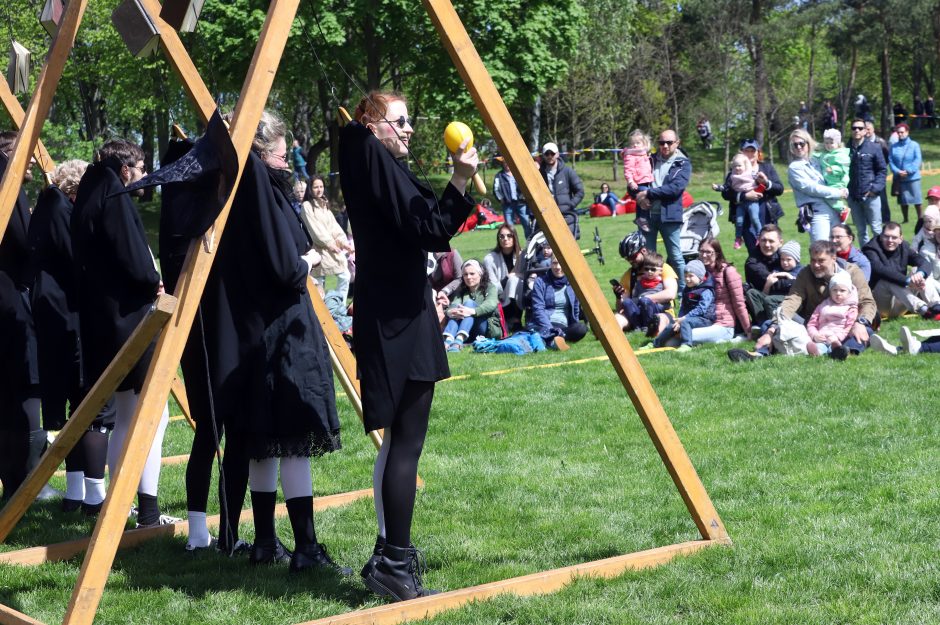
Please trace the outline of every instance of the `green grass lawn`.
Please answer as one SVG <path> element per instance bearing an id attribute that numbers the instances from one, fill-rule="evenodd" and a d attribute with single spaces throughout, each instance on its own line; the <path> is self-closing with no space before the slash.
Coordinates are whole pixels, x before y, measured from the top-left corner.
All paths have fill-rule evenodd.
<path id="1" fill-rule="evenodd" d="M 735 544 L 608 580 L 581 580 L 553 595 L 529 598 L 503 597 L 437 616 L 435 623 L 679 624 L 940 623 L 940 574 L 938 570 L 940 491 L 936 477 L 940 435 L 935 394 L 937 362 L 929 357 L 888 357 L 870 352 L 841 364 L 828 359 L 776 358 L 735 366 L 724 357 L 727 346 L 703 346 L 684 354 L 667 352 L 645 355 L 640 359 Z M 439 384 L 420 473 L 427 483 L 418 495 L 414 541 L 429 556 L 428 586 L 450 590 L 700 537 L 610 364 L 606 360 L 482 377 L 479 372 L 602 356 L 601 345 L 590 336 L 567 352 L 522 356 L 451 354 L 452 373 L 470 377 Z M 97 617 L 99 623 L 294 623 L 379 604 L 356 580 L 288 576 L 286 567 L 253 569 L 244 561 L 184 552 L 184 539 L 164 539 L 119 553 Z M 81 561 L 77 560 L 31 568 L 0 566 L 0 601 L 47 623 L 62 619 Z M 344 428 L 344 450 L 314 462 L 315 491 L 321 495 L 368 487 L 374 451 L 346 398 L 337 399 Z M 357 569 L 370 553 L 374 536 L 372 503 L 365 500 L 317 515 L 318 535 L 338 561 Z M 35 505 L 0 551 L 86 536 L 92 524 L 47 504 Z M 608 264 L 587 258 L 602 286 L 626 268 L 616 253 L 618 240 L 633 227 L 629 219 L 584 220 L 583 233 L 599 227 Z M 184 465 L 164 468 L 160 500 L 168 513 L 185 517 Z M 454 242 L 465 258 L 480 256 L 495 243 L 494 231 L 464 234 Z M 705 186 L 720 177 L 720 155 L 716 149 L 691 190 L 698 199 L 717 199 Z M 184 421 L 169 427 L 163 455 L 186 454 L 193 435 Z M 592 195 L 610 165 L 592 162 L 577 165 Z M 786 236 L 808 243 L 792 226 L 793 201 L 783 196 Z M 883 334 L 895 341 L 899 326 L 928 327 L 926 322 L 908 319 L 886 323 Z M 738 267 L 745 255 L 731 252 L 732 231 L 723 216 L 721 240 Z M 278 534 L 290 537 L 289 522 L 281 519 Z M 635 347 L 646 340 L 631 334 Z M 241 532 L 251 539 L 250 523 Z"/>

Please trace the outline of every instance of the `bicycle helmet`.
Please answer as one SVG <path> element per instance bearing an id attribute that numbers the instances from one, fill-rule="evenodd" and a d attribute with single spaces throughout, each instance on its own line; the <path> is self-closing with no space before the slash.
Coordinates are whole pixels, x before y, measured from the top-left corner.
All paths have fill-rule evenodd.
<path id="1" fill-rule="evenodd" d="M 645 247 L 646 243 L 646 236 L 640 231 L 635 231 L 622 239 L 619 245 L 619 252 L 622 258 L 628 260 L 633 257 Z"/>

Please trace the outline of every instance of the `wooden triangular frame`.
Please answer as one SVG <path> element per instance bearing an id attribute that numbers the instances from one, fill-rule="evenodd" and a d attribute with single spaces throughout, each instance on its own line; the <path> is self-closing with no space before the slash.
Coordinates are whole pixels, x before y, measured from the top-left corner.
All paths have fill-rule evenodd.
<path id="1" fill-rule="evenodd" d="M 730 544 L 730 538 L 644 371 L 616 322 L 601 291 L 547 188 L 532 166 L 530 154 L 460 20 L 449 0 L 422 0 L 450 56 L 527 197 L 538 207 L 540 222 L 585 309 L 594 330 L 620 378 L 701 535 L 701 539 L 389 605 L 321 619 L 309 623 L 394 623 L 420 618 L 501 593 L 525 595 L 552 592 L 579 576 L 615 576 L 626 570 L 653 566 L 715 544 Z M 127 451 L 136 447 L 146 449 L 152 441 L 212 262 L 212 253 L 194 243 L 187 258 L 175 298 L 162 295 L 79 408 L 110 395 L 126 372 L 157 332 L 160 337 L 121 458 L 84 561 L 64 619 L 64 624 L 91 624 L 100 601 L 143 466 L 145 456 Z M 239 178 L 300 0 L 272 0 L 234 116 L 231 133 L 240 161 Z M 5 231 L 21 180 L 34 147 L 88 0 L 71 0 L 25 118 L 0 189 L 0 236 Z M 163 36 L 162 45 L 200 112 L 214 110 L 215 105 L 176 35 Z M 7 606 L 0 606 L 0 615 L 13 622 L 39 623 Z M 215 225 L 217 238 L 221 235 L 232 203 L 230 197 Z M 58 464 L 47 452 L 30 479 L 42 469 L 52 472 Z M 151 16 L 157 17 L 160 8 L 157 0 L 142 0 Z M 3 524 L 6 508 L 0 516 L 0 539 L 10 532 Z M 66 426 L 59 437 L 78 436 Z M 356 386 L 355 375 L 349 375 L 342 383 Z"/>

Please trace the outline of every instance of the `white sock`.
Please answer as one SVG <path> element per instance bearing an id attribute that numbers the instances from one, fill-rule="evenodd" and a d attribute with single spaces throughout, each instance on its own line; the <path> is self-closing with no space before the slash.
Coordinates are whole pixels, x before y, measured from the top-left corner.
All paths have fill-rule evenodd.
<path id="1" fill-rule="evenodd" d="M 84 484 L 85 490 L 84 503 L 91 505 L 97 505 L 104 501 L 106 494 L 105 484 L 103 478 L 94 478 L 84 477 Z"/>
<path id="2" fill-rule="evenodd" d="M 72 471 L 66 473 L 66 483 L 67 485 L 65 498 L 74 501 L 83 501 L 85 497 L 84 471 Z"/>
<path id="3" fill-rule="evenodd" d="M 195 548 L 207 548 L 211 543 L 211 537 L 208 531 L 206 520 L 206 512 L 188 511 L 187 515 L 188 519 L 189 537 L 188 535 L 187 545 Z"/>
<path id="4" fill-rule="evenodd" d="M 312 483 L 310 459 L 306 457 L 286 457 L 280 459 L 280 478 L 285 500 L 301 497 L 312 496 Z"/>
<path id="5" fill-rule="evenodd" d="M 390 429 L 385 427 L 383 442 L 375 461 L 373 476 L 374 503 L 377 520 L 377 534 L 385 538 L 386 534 L 384 508 L 384 503 L 382 495 L 382 488 L 385 466 L 386 466 L 390 442 Z"/>
<path id="6" fill-rule="evenodd" d="M 249 482 L 251 491 L 260 492 L 276 492 L 277 488 L 278 468 L 278 458 L 268 458 L 261 460 L 250 460 L 249 467 Z"/>
<path id="7" fill-rule="evenodd" d="M 139 484 L 138 491 L 149 495 L 157 495 L 162 462 L 162 446 L 166 428 L 169 421 L 169 417 L 168 406 L 165 406 L 158 427 L 142 472 Z"/>

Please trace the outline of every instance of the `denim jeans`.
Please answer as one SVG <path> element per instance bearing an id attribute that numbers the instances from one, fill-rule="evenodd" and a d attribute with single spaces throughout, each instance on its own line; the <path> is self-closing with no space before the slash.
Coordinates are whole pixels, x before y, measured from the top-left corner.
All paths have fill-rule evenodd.
<path id="1" fill-rule="evenodd" d="M 334 290 L 341 296 L 343 302 L 345 303 L 347 299 L 350 285 L 351 275 L 348 270 L 336 274 L 337 282 Z M 324 290 L 326 293 L 326 276 L 317 276 L 313 278 Z"/>
<path id="2" fill-rule="evenodd" d="M 820 240 L 829 240 L 831 227 L 841 224 L 840 214 L 825 203 L 813 203 L 813 215 L 810 230 L 810 243 Z"/>
<path id="3" fill-rule="evenodd" d="M 623 314 L 630 324 L 629 329 L 632 330 L 639 328 L 647 327 L 650 323 L 654 323 L 658 318 L 658 314 L 664 312 L 664 307 L 651 301 L 647 297 L 642 297 L 634 299 L 625 297 L 622 301 Z"/>
<path id="4" fill-rule="evenodd" d="M 703 317 L 696 316 L 683 319 L 680 325 L 679 331 L 680 343 L 686 345 L 693 346 L 693 330 L 699 328 L 706 328 L 714 324 L 713 322 Z M 659 347 L 665 346 L 675 334 L 670 323 L 654 340 L 654 346 Z"/>
<path id="5" fill-rule="evenodd" d="M 442 334 L 446 337 L 456 338 L 459 334 L 463 334 L 472 341 L 479 335 L 485 335 L 488 324 L 488 319 L 484 317 L 466 317 L 460 320 L 452 319 L 448 319 Z M 476 304 L 471 300 L 462 305 L 469 308 L 475 308 Z"/>
<path id="6" fill-rule="evenodd" d="M 503 215 L 506 224 L 512 226 L 515 224 L 514 217 L 517 216 L 523 228 L 524 234 L 526 241 L 530 238 L 532 231 L 532 226 L 530 217 L 526 203 L 521 201 L 517 202 L 511 202 L 503 205 Z"/>
<path id="7" fill-rule="evenodd" d="M 662 222 L 661 213 L 650 213 L 649 218 L 650 230 L 646 234 L 647 243 L 646 248 L 651 251 L 657 251 L 657 235 L 661 233 L 666 249 L 667 261 L 677 274 L 679 293 L 680 298 L 685 286 L 684 275 L 685 262 L 681 252 L 680 232 L 682 227 L 682 222 Z"/>
<path id="8" fill-rule="evenodd" d="M 881 199 L 878 195 L 865 199 L 857 200 L 849 198 L 848 202 L 851 210 L 852 219 L 856 227 L 856 234 L 860 240 L 859 248 L 873 238 L 881 233 L 882 227 L 882 220 Z M 873 234 L 869 236 L 868 229 L 870 227 Z"/>
<path id="9" fill-rule="evenodd" d="M 735 211 L 735 238 L 742 238 L 744 233 L 744 222 L 745 212 L 748 216 L 750 221 L 749 228 L 749 233 L 756 239 L 762 226 L 760 219 L 760 204 L 757 202 L 742 202 L 737 205 Z"/>
<path id="10" fill-rule="evenodd" d="M 734 337 L 734 328 L 723 326 L 717 324 L 714 324 L 704 327 L 693 328 L 691 332 L 692 344 L 719 343 L 731 341 Z"/>

